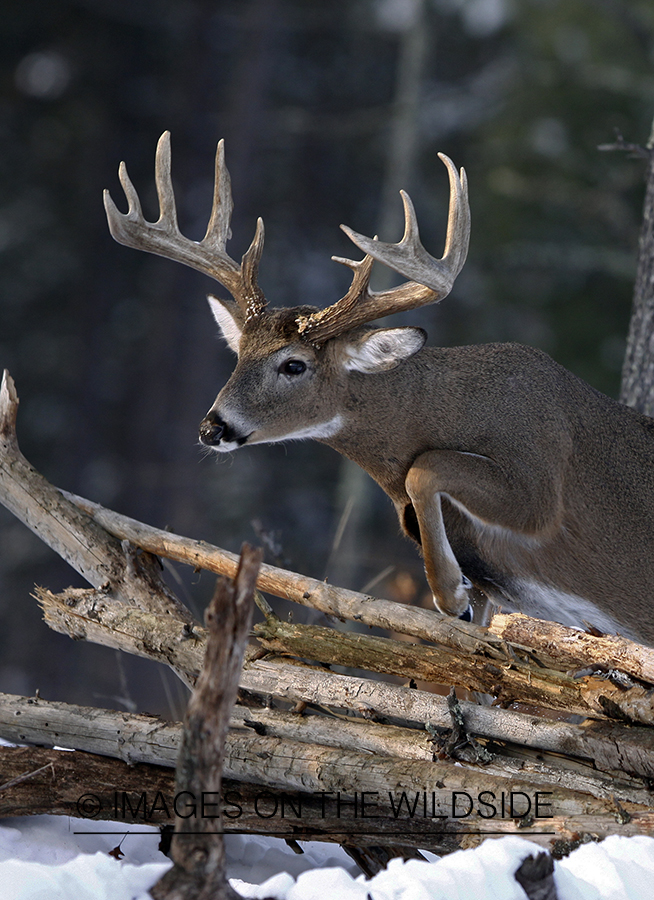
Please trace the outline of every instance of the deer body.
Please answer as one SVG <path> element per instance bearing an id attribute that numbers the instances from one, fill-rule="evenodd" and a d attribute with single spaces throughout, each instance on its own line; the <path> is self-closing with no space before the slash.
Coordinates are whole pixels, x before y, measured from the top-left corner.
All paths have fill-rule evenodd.
<path id="1" fill-rule="evenodd" d="M 218 451 L 230 451 L 247 444 L 312 437 L 328 445 L 366 469 L 393 501 L 403 530 L 421 546 L 427 579 L 438 608 L 447 615 L 466 615 L 472 589 L 534 615 L 640 638 L 654 645 L 654 616 L 650 613 L 654 591 L 654 422 L 599 393 L 539 351 L 513 343 L 449 348 L 424 348 L 426 334 L 419 328 L 370 329 L 365 323 L 393 311 L 440 300 L 446 295 L 465 258 L 469 227 L 465 178 L 444 158 L 450 174 L 451 200 L 446 251 L 442 260 L 433 260 L 420 245 L 410 202 L 404 194 L 407 226 L 400 245 L 383 244 L 349 231 L 350 236 L 368 255 L 360 262 L 342 260 L 354 270 L 353 284 L 346 297 L 325 311 L 308 307 L 268 310 L 255 278 L 263 241 L 262 223 L 240 267 L 225 254 L 231 208 L 228 178 L 219 147 L 214 209 L 205 241 L 197 244 L 181 237 L 177 229 L 169 170 L 169 149 L 165 135 L 157 154 L 157 180 L 162 210 L 159 223 L 144 223 L 134 189 L 121 168 L 121 178 L 131 205 L 128 214 L 122 216 L 109 200 L 107 209 L 113 236 L 125 243 L 175 258 L 211 274 L 230 289 L 235 301 L 210 298 L 212 310 L 225 339 L 239 357 L 235 370 L 200 426 L 200 441 Z M 376 295 L 367 286 L 374 257 L 414 280 Z"/>
<path id="2" fill-rule="evenodd" d="M 286 404 L 275 396 L 278 362 L 265 355 L 258 365 L 271 369 L 269 378 L 248 355 L 249 333 L 244 332 L 239 366 L 208 414 L 206 429 L 219 421 L 227 427 L 228 445 L 212 444 L 218 451 L 254 443 L 291 439 L 304 427 L 315 431 L 306 435 L 330 446 L 366 470 L 393 501 L 404 532 L 422 546 L 428 582 L 441 611 L 459 616 L 469 604 L 465 578 L 494 601 L 511 604 L 527 613 L 575 626 L 585 621 L 602 630 L 654 641 L 654 622 L 649 614 L 654 577 L 654 421 L 600 394 L 539 350 L 515 344 L 421 349 L 396 368 L 376 373 L 349 372 L 342 364 L 343 338 L 316 352 L 309 377 L 315 385 L 286 385 Z M 310 356 L 301 345 L 286 342 L 280 349 L 294 358 Z M 238 401 L 238 431 L 234 430 L 235 397 Z M 319 434 L 339 417 L 332 434 Z M 304 403 L 312 410 L 314 422 L 310 425 Z M 241 371 L 252 377 L 252 386 L 242 379 Z"/>

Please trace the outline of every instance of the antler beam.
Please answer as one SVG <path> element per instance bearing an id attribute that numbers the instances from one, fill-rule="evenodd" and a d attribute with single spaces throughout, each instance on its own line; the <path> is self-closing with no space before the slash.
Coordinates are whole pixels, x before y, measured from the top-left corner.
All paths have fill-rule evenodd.
<path id="1" fill-rule="evenodd" d="M 396 244 L 382 242 L 359 234 L 346 226 L 340 226 L 354 243 L 367 254 L 363 260 L 357 261 L 335 257 L 334 260 L 350 267 L 355 272 L 349 292 L 335 304 L 309 316 L 299 317 L 297 321 L 301 333 L 313 343 L 319 344 L 349 329 L 393 313 L 440 301 L 448 295 L 466 259 L 470 232 L 470 217 L 466 174 L 462 168 L 458 174 L 453 163 L 446 155 L 438 153 L 439 157 L 447 167 L 450 185 L 450 198 L 447 234 L 444 255 L 440 260 L 433 257 L 421 245 L 414 207 L 408 194 L 401 190 L 405 216 L 405 230 L 403 238 Z M 374 293 L 368 288 L 373 260 L 377 260 L 412 280 L 393 289 Z"/>
<path id="2" fill-rule="evenodd" d="M 145 221 L 138 195 L 130 179 L 124 161 L 119 166 L 119 177 L 128 202 L 128 212 L 124 214 L 119 212 L 108 191 L 104 190 L 104 202 L 110 231 L 115 240 L 124 245 L 156 254 L 189 266 L 215 279 L 231 293 L 243 317 L 247 319 L 260 314 L 267 303 L 257 282 L 258 267 L 264 243 L 264 228 L 262 218 L 258 219 L 254 238 L 240 265 L 226 253 L 226 242 L 231 237 L 230 224 L 233 206 L 229 173 L 225 164 L 223 140 L 219 142 L 216 153 L 213 207 L 207 231 L 202 241 L 196 242 L 184 237 L 179 231 L 171 173 L 170 131 L 165 131 L 158 142 L 155 161 L 155 176 L 160 208 L 159 219 L 153 223 Z"/>

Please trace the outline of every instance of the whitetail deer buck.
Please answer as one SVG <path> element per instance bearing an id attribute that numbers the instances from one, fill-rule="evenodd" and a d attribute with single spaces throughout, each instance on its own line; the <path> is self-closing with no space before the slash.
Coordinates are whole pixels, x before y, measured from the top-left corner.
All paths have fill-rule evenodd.
<path id="1" fill-rule="evenodd" d="M 421 246 L 411 199 L 403 193 L 406 229 L 399 244 L 382 243 L 344 229 L 366 256 L 361 262 L 337 259 L 355 272 L 347 295 L 330 307 L 268 308 L 256 277 L 264 239 L 262 220 L 240 265 L 226 254 L 232 201 L 222 142 L 217 147 L 213 210 L 205 237 L 200 243 L 184 238 L 178 230 L 170 171 L 170 141 L 166 132 L 158 144 L 155 169 L 161 216 L 155 224 L 146 222 L 123 163 L 118 173 L 130 206 L 122 215 L 105 191 L 105 202 L 111 233 L 118 242 L 177 260 L 215 278 L 234 299 L 209 298 L 214 317 L 238 361 L 233 373 L 200 426 L 200 442 L 218 451 L 230 451 L 247 444 L 313 438 L 332 447 L 364 468 L 393 500 L 404 531 L 422 546 L 427 579 L 439 611 L 466 618 L 472 585 L 496 601 L 567 624 L 589 623 L 601 630 L 638 637 L 654 645 L 654 421 L 602 395 L 538 350 L 512 343 L 450 348 L 425 348 L 426 332 L 414 327 L 376 329 L 362 326 L 385 315 L 443 300 L 466 259 L 470 225 L 466 179 L 443 154 L 450 181 L 449 221 L 444 257 L 434 260 Z M 410 280 L 396 288 L 376 293 L 368 289 L 372 260 L 378 260 Z"/>

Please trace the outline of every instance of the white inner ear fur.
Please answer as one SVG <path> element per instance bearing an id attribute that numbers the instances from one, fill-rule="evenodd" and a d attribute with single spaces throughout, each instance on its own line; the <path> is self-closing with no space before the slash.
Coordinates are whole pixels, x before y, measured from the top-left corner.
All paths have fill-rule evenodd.
<path id="1" fill-rule="evenodd" d="M 419 351 L 425 343 L 426 334 L 422 329 L 413 327 L 403 327 L 390 329 L 381 329 L 367 333 L 345 347 L 345 369 L 368 374 L 390 370 Z"/>
<path id="2" fill-rule="evenodd" d="M 219 327 L 222 336 L 233 351 L 238 354 L 242 332 L 238 324 L 229 311 L 216 297 L 209 295 L 207 298 L 214 318 Z"/>

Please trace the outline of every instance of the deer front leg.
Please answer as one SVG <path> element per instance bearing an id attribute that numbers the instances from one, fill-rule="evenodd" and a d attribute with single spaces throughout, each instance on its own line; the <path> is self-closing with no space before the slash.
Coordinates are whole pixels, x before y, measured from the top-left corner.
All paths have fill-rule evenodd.
<path id="1" fill-rule="evenodd" d="M 435 474 L 429 468 L 415 464 L 407 475 L 405 486 L 412 503 L 418 524 L 427 581 L 432 592 L 435 605 L 441 612 L 453 616 L 465 615 L 470 606 L 468 591 L 470 584 L 463 574 L 451 548 L 445 530 L 439 489 L 435 483 L 436 479 Z"/>
<path id="2" fill-rule="evenodd" d="M 433 594 L 435 604 L 441 612 L 454 616 L 462 616 L 469 606 L 468 590 L 471 584 L 461 571 L 445 532 L 441 503 L 442 495 L 452 501 L 481 528 L 487 525 L 499 526 L 516 535 L 546 539 L 559 527 L 562 514 L 562 488 L 558 479 L 544 468 L 537 474 L 528 466 L 513 466 L 508 474 L 496 461 L 482 455 L 448 450 L 436 450 L 424 453 L 417 458 L 407 475 L 405 487 L 414 509 L 419 529 L 427 580 Z"/>

